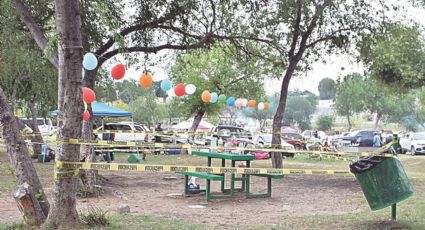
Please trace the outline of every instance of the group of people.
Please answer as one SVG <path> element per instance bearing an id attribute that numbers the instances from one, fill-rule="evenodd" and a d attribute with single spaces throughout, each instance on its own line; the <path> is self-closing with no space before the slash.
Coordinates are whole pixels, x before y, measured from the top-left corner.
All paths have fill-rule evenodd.
<path id="1" fill-rule="evenodd" d="M 374 131 L 373 142 L 373 147 L 381 147 L 388 143 L 392 141 L 392 137 L 391 136 L 385 137 L 383 137 L 383 133 L 382 131 L 380 132 L 376 131 L 375 133 Z"/>

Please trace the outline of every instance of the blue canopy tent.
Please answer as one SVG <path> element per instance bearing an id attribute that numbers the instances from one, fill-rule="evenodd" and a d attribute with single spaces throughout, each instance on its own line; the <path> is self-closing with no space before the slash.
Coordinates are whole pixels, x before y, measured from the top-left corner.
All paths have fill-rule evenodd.
<path id="1" fill-rule="evenodd" d="M 132 113 L 100 102 L 94 101 L 91 105 L 94 117 L 132 117 Z M 56 110 L 51 112 L 50 113 L 51 116 L 57 116 L 60 110 Z"/>

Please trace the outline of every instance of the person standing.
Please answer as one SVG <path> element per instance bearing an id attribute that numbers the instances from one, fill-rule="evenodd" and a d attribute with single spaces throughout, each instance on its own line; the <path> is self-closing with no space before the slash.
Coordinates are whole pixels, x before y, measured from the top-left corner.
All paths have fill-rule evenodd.
<path id="1" fill-rule="evenodd" d="M 379 136 L 378 132 L 374 132 L 373 143 L 373 147 L 381 147 L 382 140 L 381 139 L 380 134 Z"/>
<path id="2" fill-rule="evenodd" d="M 156 136 L 155 137 L 155 143 L 161 143 L 162 140 L 161 139 L 162 132 L 163 130 L 161 126 L 161 122 L 160 124 L 159 122 L 155 128 L 155 131 L 158 132 Z M 154 153 L 155 155 L 159 155 L 160 153 L 160 151 L 159 150 L 155 150 Z"/>

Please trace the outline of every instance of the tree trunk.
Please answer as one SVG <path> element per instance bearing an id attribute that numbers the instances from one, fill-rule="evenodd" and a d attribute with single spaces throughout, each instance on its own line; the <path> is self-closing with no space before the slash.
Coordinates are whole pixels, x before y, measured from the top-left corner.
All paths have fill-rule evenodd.
<path id="1" fill-rule="evenodd" d="M 7 151 L 10 161 L 15 173 L 17 185 L 19 186 L 23 186 L 28 189 L 25 192 L 25 196 L 20 196 L 19 189 L 15 197 L 22 214 L 23 214 L 24 220 L 29 226 L 41 226 L 45 219 L 49 211 L 49 204 L 47 200 L 35 169 L 29 156 L 27 146 L 19 130 L 17 122 L 7 101 L 7 99 L 1 87 L 0 88 L 0 127 L 7 146 Z"/>
<path id="2" fill-rule="evenodd" d="M 82 134 L 81 138 L 85 140 L 94 140 L 93 129 L 93 118 L 92 113 L 93 115 L 92 109 L 90 103 L 87 108 L 91 115 L 89 120 L 83 122 L 82 129 Z M 93 145 L 80 145 L 80 160 L 84 160 L 87 162 L 95 162 L 96 156 Z M 85 180 L 83 180 L 84 185 L 90 189 L 94 189 L 95 185 L 97 185 L 97 180 L 98 170 L 87 170 L 84 176 Z M 83 86 L 90 88 L 94 90 L 95 82 L 95 77 L 97 73 L 97 69 L 93 70 L 94 71 L 89 71 L 85 70 L 84 78 L 83 82 Z"/>
<path id="3" fill-rule="evenodd" d="M 374 130 L 378 130 L 379 123 L 382 117 L 382 114 L 381 113 L 377 113 L 374 125 Z"/>
<path id="4" fill-rule="evenodd" d="M 276 112 L 273 118 L 272 133 L 273 133 L 272 138 L 272 146 L 281 146 L 281 129 L 286 103 L 289 84 L 297 63 L 297 61 L 290 62 L 287 70 L 286 71 L 282 82 L 281 91 L 279 102 Z M 274 152 L 271 154 L 272 164 L 272 168 L 283 168 L 282 154 L 279 152 Z"/>
<path id="5" fill-rule="evenodd" d="M 81 125 L 83 108 L 82 103 L 82 94 L 81 85 L 83 52 L 80 28 L 81 24 L 78 0 L 55 0 L 56 27 L 58 36 L 59 71 L 58 90 L 59 124 L 58 138 L 61 139 L 79 138 L 81 134 Z M 77 177 L 59 177 L 54 179 L 54 195 L 53 204 L 48 216 L 46 223 L 46 228 L 76 228 L 78 221 L 78 214 L 76 208 L 76 199 Z M 76 145 L 63 144 L 59 144 L 56 160 L 74 162 L 79 160 L 80 152 L 79 154 L 80 146 Z M 55 167 L 56 173 L 70 172 L 67 169 Z"/>
<path id="6" fill-rule="evenodd" d="M 351 118 L 350 116 L 346 116 L 347 121 L 348 125 L 348 131 L 351 131 L 352 127 Z"/>
<path id="7" fill-rule="evenodd" d="M 35 106 L 35 101 L 30 101 L 29 106 L 30 112 L 31 110 L 32 122 L 32 127 L 33 133 L 36 135 L 32 136 L 31 137 L 31 141 L 38 143 L 44 143 L 42 136 L 38 127 L 37 120 L 37 112 Z M 33 150 L 36 155 L 41 153 L 41 144 L 32 144 Z"/>
<path id="8" fill-rule="evenodd" d="M 193 121 L 190 131 L 196 131 L 197 128 L 201 121 L 203 116 L 204 116 L 205 112 L 205 110 L 203 109 L 199 109 Z"/>

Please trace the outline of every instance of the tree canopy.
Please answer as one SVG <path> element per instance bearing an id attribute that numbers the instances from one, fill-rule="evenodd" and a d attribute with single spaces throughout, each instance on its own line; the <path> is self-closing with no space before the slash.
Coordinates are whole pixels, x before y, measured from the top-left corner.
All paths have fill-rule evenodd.
<path id="1" fill-rule="evenodd" d="M 319 83 L 318 89 L 319 91 L 319 96 L 320 100 L 329 100 L 334 99 L 336 92 L 336 83 L 333 79 L 327 78 L 323 78 Z"/>

